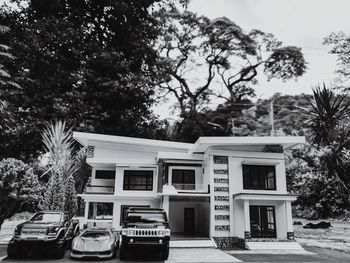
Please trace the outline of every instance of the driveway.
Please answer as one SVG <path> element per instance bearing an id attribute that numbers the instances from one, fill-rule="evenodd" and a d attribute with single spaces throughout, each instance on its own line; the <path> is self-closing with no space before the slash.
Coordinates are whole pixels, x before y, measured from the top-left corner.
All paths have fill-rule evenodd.
<path id="1" fill-rule="evenodd" d="M 279 262 L 290 263 L 295 262 L 300 263 L 305 262 L 316 262 L 321 263 L 325 262 L 334 263 L 350 263 L 350 254 L 343 252 L 324 248 L 320 248 L 309 246 L 304 246 L 305 250 L 316 254 L 309 255 L 287 254 L 270 254 L 242 253 L 237 252 L 236 250 L 232 256 L 229 255 L 230 251 L 228 250 L 223 251 L 211 248 L 203 249 L 175 248 L 171 249 L 169 259 L 164 263 L 171 262 L 177 263 L 184 262 L 240 262 L 238 261 L 247 262 Z M 84 261 L 89 263 L 96 262 L 113 262 L 117 263 L 122 262 L 165 262 L 154 256 L 150 256 L 148 251 L 138 251 L 137 254 L 132 255 L 128 261 L 120 261 L 118 257 L 110 260 L 100 261 L 94 260 Z M 68 250 L 64 258 L 59 260 L 44 258 L 35 258 L 15 260 L 3 259 L 3 263 L 10 263 L 19 262 L 24 263 L 47 262 L 57 263 L 60 262 L 77 262 L 79 261 L 74 261 L 69 258 L 69 252 Z M 0 262 L 3 257 L 6 257 L 6 246 L 0 246 Z"/>
<path id="2" fill-rule="evenodd" d="M 199 262 L 203 263 L 220 262 L 241 262 L 233 256 L 229 255 L 221 250 L 213 248 L 171 248 L 170 251 L 169 257 L 166 263 L 172 263 Z M 93 262 L 112 262 L 116 263 L 121 262 L 165 262 L 159 259 L 159 255 L 155 255 L 146 250 L 137 250 L 137 254 L 135 253 L 130 255 L 130 258 L 126 261 L 120 261 L 118 257 L 108 260 L 91 260 L 85 261 L 90 263 Z M 69 251 L 67 251 L 64 258 L 56 260 L 57 259 L 46 258 L 40 257 L 40 253 L 34 257 L 26 259 L 21 259 L 11 260 L 6 258 L 2 260 L 5 263 L 10 263 L 19 262 L 23 263 L 48 262 L 56 263 L 61 262 L 79 262 L 70 259 L 69 255 Z M 6 246 L 0 246 L 0 258 L 6 256 Z"/>

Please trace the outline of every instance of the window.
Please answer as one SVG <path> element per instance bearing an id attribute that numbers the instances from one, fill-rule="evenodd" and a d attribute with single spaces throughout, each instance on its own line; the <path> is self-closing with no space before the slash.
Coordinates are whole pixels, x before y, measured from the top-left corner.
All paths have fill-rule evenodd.
<path id="1" fill-rule="evenodd" d="M 152 191 L 153 189 L 153 171 L 151 170 L 124 170 L 124 177 L 123 190 L 135 190 L 148 191 Z"/>
<path id="2" fill-rule="evenodd" d="M 95 174 L 95 178 L 98 179 L 113 179 L 114 181 L 115 177 L 115 170 L 96 170 Z"/>
<path id="3" fill-rule="evenodd" d="M 173 169 L 172 172 L 172 186 L 173 184 L 175 188 L 181 190 L 195 190 L 195 170 L 185 169 Z"/>
<path id="4" fill-rule="evenodd" d="M 275 210 L 273 206 L 250 206 L 250 219 L 251 235 L 252 237 L 261 238 L 274 238 L 276 237 L 275 214 Z"/>
<path id="5" fill-rule="evenodd" d="M 94 202 L 90 202 L 89 205 L 88 215 L 88 219 L 101 220 L 111 220 L 113 217 L 113 203 L 106 203 Z"/>
<path id="6" fill-rule="evenodd" d="M 275 166 L 271 166 L 251 165 L 243 165 L 243 188 L 245 189 L 264 190 L 276 190 L 276 183 Z"/>
<path id="7" fill-rule="evenodd" d="M 121 226 L 126 218 L 126 213 L 129 208 L 134 207 L 151 207 L 148 205 L 142 205 L 144 206 L 136 205 L 137 206 L 133 205 L 134 206 L 126 205 L 122 205 L 121 207 L 120 220 L 120 224 Z"/>

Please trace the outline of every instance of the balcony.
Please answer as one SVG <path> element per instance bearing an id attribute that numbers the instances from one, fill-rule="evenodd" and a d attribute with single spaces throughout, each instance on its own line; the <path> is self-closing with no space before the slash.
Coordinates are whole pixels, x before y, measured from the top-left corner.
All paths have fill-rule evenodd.
<path id="1" fill-rule="evenodd" d="M 110 186 L 92 185 L 90 184 L 86 186 L 86 189 L 85 194 L 102 194 L 113 195 L 114 193 L 114 186 Z"/>
<path id="2" fill-rule="evenodd" d="M 205 184 L 191 184 L 177 183 L 173 183 L 172 186 L 179 192 L 199 192 L 204 193 L 202 192 L 209 193 L 209 185 Z"/>

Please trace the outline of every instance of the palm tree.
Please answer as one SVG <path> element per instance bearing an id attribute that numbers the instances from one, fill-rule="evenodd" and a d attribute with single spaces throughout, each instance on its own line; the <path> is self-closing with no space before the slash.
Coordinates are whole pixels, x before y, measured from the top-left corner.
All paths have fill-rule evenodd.
<path id="1" fill-rule="evenodd" d="M 326 88 L 325 84 L 323 84 L 323 88 L 319 87 L 313 90 L 313 94 L 312 98 L 305 96 L 305 98 L 309 103 L 312 109 L 306 112 L 311 116 L 309 121 L 312 133 L 312 138 L 313 142 L 322 145 L 328 145 L 334 142 L 338 142 L 344 130 L 342 129 L 349 117 L 349 109 L 350 105 L 347 99 L 346 95 L 336 94 L 331 90 Z"/>
<path id="2" fill-rule="evenodd" d="M 61 176 L 63 180 L 66 180 L 69 176 L 73 176 L 79 168 L 80 163 L 74 152 L 72 133 L 72 129 L 67 127 L 65 121 L 56 121 L 58 122 L 47 124 L 47 125 L 42 134 L 42 139 L 44 147 L 47 152 L 48 161 L 47 165 L 49 169 L 45 173 L 46 175 L 49 171 L 53 174 L 57 173 Z"/>
<path id="3" fill-rule="evenodd" d="M 305 97 L 311 107 L 307 112 L 310 117 L 309 122 L 311 130 L 311 138 L 314 144 L 316 144 L 319 149 L 323 148 L 325 153 L 323 157 L 325 171 L 328 178 L 335 178 L 339 184 L 339 191 L 343 194 L 344 200 L 348 200 L 348 187 L 346 182 L 349 181 L 347 174 L 344 170 L 344 165 L 347 159 L 344 154 L 344 150 L 349 148 L 350 144 L 349 119 L 349 115 L 350 105 L 346 95 L 337 94 L 328 88 L 323 84 L 323 88 L 319 87 L 313 90 L 313 95 L 311 98 Z"/>

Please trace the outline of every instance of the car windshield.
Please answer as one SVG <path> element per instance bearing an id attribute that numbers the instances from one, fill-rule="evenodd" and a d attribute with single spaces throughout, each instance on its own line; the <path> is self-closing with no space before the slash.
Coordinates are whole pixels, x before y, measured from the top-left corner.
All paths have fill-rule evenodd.
<path id="1" fill-rule="evenodd" d="M 134 212 L 130 212 L 129 214 L 128 212 L 127 221 L 128 221 L 132 223 L 141 222 L 157 222 L 161 223 L 165 222 L 165 218 L 163 213 L 152 213 L 142 212 L 138 213 Z"/>
<path id="2" fill-rule="evenodd" d="M 86 238 L 91 238 L 93 239 L 103 237 L 109 237 L 110 235 L 108 231 L 87 231 L 81 235 L 83 236 L 81 237 Z"/>
<path id="3" fill-rule="evenodd" d="M 62 217 L 62 214 L 60 213 L 36 213 L 31 219 L 31 221 L 46 223 L 56 222 L 60 222 Z"/>

